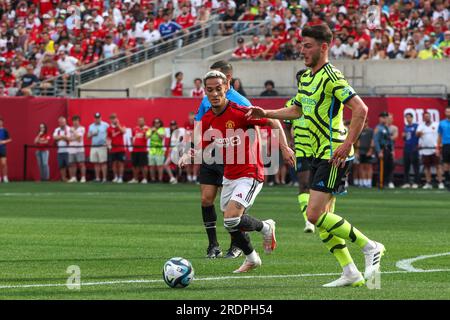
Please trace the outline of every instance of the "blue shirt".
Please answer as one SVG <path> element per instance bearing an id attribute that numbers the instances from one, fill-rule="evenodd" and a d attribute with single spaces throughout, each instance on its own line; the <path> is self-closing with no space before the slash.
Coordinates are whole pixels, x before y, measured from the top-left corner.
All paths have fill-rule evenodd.
<path id="1" fill-rule="evenodd" d="M 92 145 L 106 145 L 107 135 L 107 130 L 109 126 L 107 123 L 102 121 L 100 124 L 92 123 L 89 127 L 88 134 L 89 134 L 93 136 L 91 138 L 92 140 Z M 91 134 L 98 132 L 98 134 L 94 135 Z"/>
<path id="2" fill-rule="evenodd" d="M 161 23 L 159 27 L 159 31 L 163 39 L 167 39 L 172 37 L 173 34 L 182 29 L 182 27 L 177 23 L 173 21 L 169 21 L 168 23 Z"/>
<path id="3" fill-rule="evenodd" d="M 251 106 L 251 104 L 249 100 L 240 94 L 233 88 L 231 87 L 226 93 L 226 98 L 231 101 L 241 106 L 245 106 L 247 107 Z M 208 99 L 206 95 L 203 99 L 195 116 L 195 121 L 200 121 L 205 113 L 211 108 L 211 104 Z"/>
<path id="4" fill-rule="evenodd" d="M 9 139 L 10 137 L 8 132 L 7 129 L 3 128 L 0 128 L 0 141 Z M 1 146 L 0 144 L 0 150 L 1 152 L 5 152 L 6 150 L 6 145 L 2 144 Z"/>
<path id="5" fill-rule="evenodd" d="M 406 135 L 404 139 L 404 149 L 408 151 L 412 151 L 417 150 L 419 138 L 417 137 L 416 132 L 418 127 L 418 123 L 414 123 L 410 125 L 405 125 L 404 130 L 404 132 Z"/>
<path id="6" fill-rule="evenodd" d="M 450 144 L 450 120 L 446 119 L 444 120 L 442 120 L 439 124 L 438 132 L 442 139 L 442 144 L 445 145 L 446 145 Z"/>

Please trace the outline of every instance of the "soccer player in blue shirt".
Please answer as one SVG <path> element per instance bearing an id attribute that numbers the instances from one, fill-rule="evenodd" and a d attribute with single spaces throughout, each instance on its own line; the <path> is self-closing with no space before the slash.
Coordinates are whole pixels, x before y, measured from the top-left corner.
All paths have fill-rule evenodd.
<path id="1" fill-rule="evenodd" d="M 419 156 L 418 143 L 419 139 L 416 133 L 417 132 L 418 124 L 413 122 L 413 113 L 406 113 L 405 118 L 407 123 L 404 128 L 403 132 L 404 146 L 404 184 L 401 188 L 407 188 L 412 187 L 413 189 L 417 189 L 420 182 L 419 167 Z M 412 164 L 414 175 L 414 182 L 411 186 L 410 181 L 410 170 Z"/>
<path id="2" fill-rule="evenodd" d="M 442 158 L 444 165 L 444 170 L 445 182 L 450 191 L 450 106 L 447 106 L 445 110 L 445 115 L 446 119 L 442 120 L 439 125 L 438 131 L 439 135 L 438 138 L 438 154 L 442 151 Z"/>
<path id="3" fill-rule="evenodd" d="M 10 143 L 12 140 L 7 129 L 3 127 L 4 123 L 3 118 L 0 117 L 0 168 L 3 170 L 0 170 L 0 183 L 3 175 L 3 180 L 4 184 L 9 182 L 7 175 L 7 161 L 6 144 Z"/>

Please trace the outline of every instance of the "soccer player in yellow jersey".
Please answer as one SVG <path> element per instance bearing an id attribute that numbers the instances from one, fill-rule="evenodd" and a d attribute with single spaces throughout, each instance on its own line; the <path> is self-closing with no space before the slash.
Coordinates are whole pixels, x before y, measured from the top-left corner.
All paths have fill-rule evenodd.
<path id="1" fill-rule="evenodd" d="M 351 166 L 354 156 L 353 146 L 357 140 L 363 127 L 368 108 L 338 70 L 328 62 L 328 54 L 332 37 L 332 33 L 328 26 L 324 24 L 304 28 L 302 32 L 303 40 L 302 54 L 304 55 L 305 65 L 309 68 L 300 78 L 299 90 L 292 107 L 275 110 L 265 110 L 259 107 L 250 107 L 247 117 L 283 119 L 288 120 L 297 119 L 304 115 L 312 147 L 313 157 L 311 164 L 310 195 L 307 210 L 308 220 L 315 225 L 324 244 L 335 256 L 343 270 L 342 277 L 323 286 L 327 287 L 358 286 L 364 285 L 365 281 L 373 278 L 379 270 L 381 258 L 385 251 L 383 244 L 371 240 L 347 221 L 338 215 L 329 211 L 334 192 L 338 191 L 339 184 Z M 346 240 L 354 243 L 360 247 L 365 257 L 365 271 L 363 277 L 354 263 L 346 246 Z M 352 110 L 351 124 L 348 131 L 345 127 L 343 121 L 343 110 L 344 106 Z"/>

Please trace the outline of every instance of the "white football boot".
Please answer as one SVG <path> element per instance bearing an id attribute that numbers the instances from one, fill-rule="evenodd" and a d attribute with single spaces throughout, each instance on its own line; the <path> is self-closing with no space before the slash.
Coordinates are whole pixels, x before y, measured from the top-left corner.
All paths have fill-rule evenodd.
<path id="1" fill-rule="evenodd" d="M 359 287 L 364 285 L 365 281 L 363 277 L 360 272 L 356 272 L 358 273 L 354 273 L 348 274 L 342 273 L 341 277 L 336 280 L 329 283 L 323 285 L 323 287 L 329 288 L 342 287 L 348 286 L 355 287 Z"/>
<path id="2" fill-rule="evenodd" d="M 262 264 L 262 262 L 258 254 L 256 252 L 256 257 L 255 261 L 249 261 L 247 258 L 245 259 L 243 264 L 237 269 L 232 272 L 234 273 L 245 273 L 257 268 L 261 266 Z"/>
<path id="3" fill-rule="evenodd" d="M 363 250 L 365 257 L 365 266 L 364 279 L 368 280 L 373 278 L 372 277 L 380 270 L 380 261 L 386 250 L 383 244 L 373 241 L 374 245 L 375 243 L 375 248 L 371 249 L 366 252 Z"/>
<path id="4" fill-rule="evenodd" d="M 272 219 L 269 219 L 262 222 L 265 223 L 269 226 L 269 230 L 264 234 L 263 235 L 263 247 L 266 254 L 270 254 L 275 249 L 277 245 L 275 233 L 275 229 L 276 229 L 275 225 L 276 223 Z"/>
<path id="5" fill-rule="evenodd" d="M 304 233 L 314 233 L 315 231 L 315 225 L 308 221 L 306 221 L 305 224 Z"/>

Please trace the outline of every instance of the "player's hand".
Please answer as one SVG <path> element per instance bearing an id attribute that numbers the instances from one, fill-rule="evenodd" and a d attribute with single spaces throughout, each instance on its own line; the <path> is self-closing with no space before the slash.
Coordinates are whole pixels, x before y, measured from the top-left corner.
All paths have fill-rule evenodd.
<path id="1" fill-rule="evenodd" d="M 296 167 L 295 166 L 296 159 L 295 154 L 291 148 L 287 147 L 281 147 L 281 150 L 284 163 L 285 163 L 292 167 Z"/>
<path id="2" fill-rule="evenodd" d="M 335 166 L 344 168 L 346 163 L 346 160 L 351 151 L 352 145 L 351 143 L 345 142 L 337 148 L 334 152 L 332 157 L 329 161 L 329 163 L 331 163 Z"/>
<path id="3" fill-rule="evenodd" d="M 184 153 L 178 162 L 178 164 L 179 168 L 183 169 L 185 166 L 191 162 L 191 156 L 187 153 L 185 153 L 185 155 Z"/>
<path id="4" fill-rule="evenodd" d="M 384 154 L 383 151 L 380 151 L 378 155 L 379 159 L 383 159 L 384 158 Z"/>
<path id="5" fill-rule="evenodd" d="M 260 107 L 252 106 L 248 108 L 249 110 L 246 114 L 247 119 L 258 118 L 262 118 L 266 117 L 266 111 Z"/>

